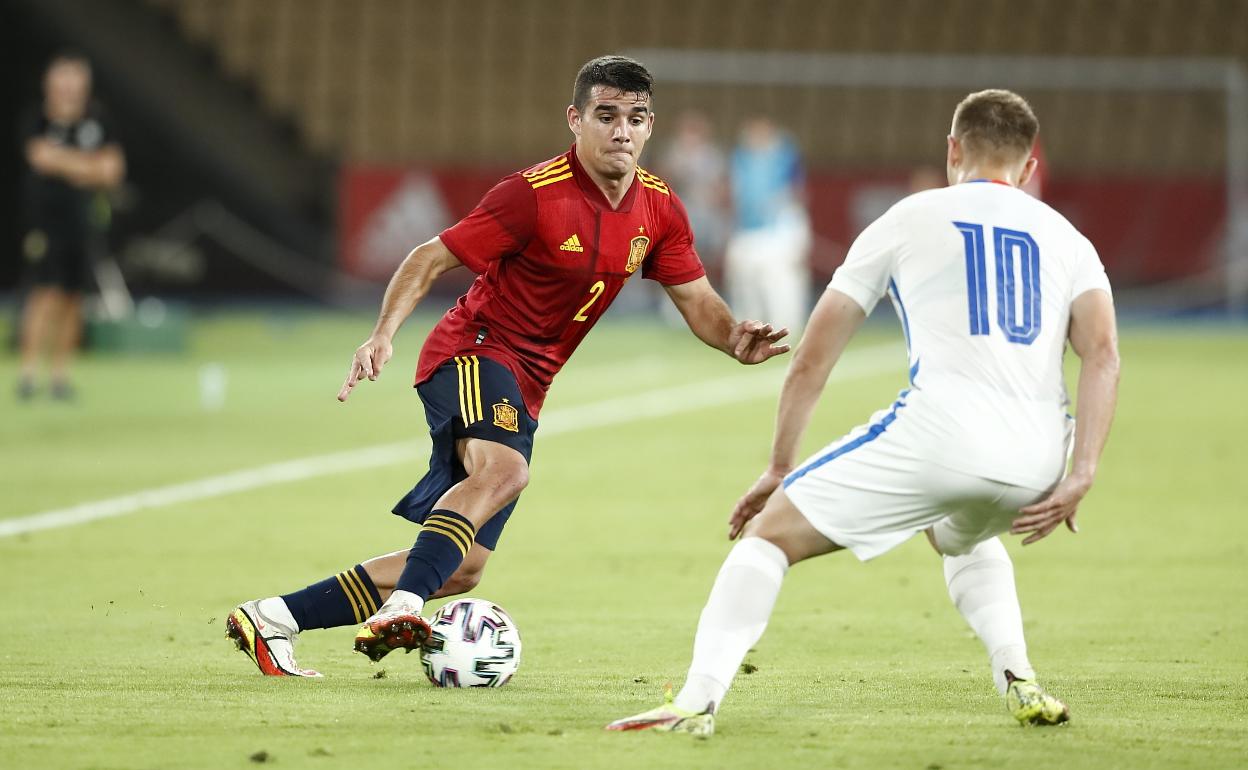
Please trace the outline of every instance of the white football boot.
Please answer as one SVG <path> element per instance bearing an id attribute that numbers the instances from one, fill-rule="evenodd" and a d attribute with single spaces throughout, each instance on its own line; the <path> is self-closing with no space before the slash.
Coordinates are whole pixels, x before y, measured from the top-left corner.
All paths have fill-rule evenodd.
<path id="1" fill-rule="evenodd" d="M 673 732 L 689 734 L 700 737 L 710 737 L 714 732 L 714 713 L 709 709 L 702 712 L 688 711 L 675 706 L 671 685 L 665 686 L 665 703 L 659 707 L 628 717 L 611 722 L 604 729 L 611 731 L 623 731 L 652 730 L 658 732 Z"/>
<path id="2" fill-rule="evenodd" d="M 279 596 L 266 599 L 247 601 L 235 608 L 226 619 L 227 638 L 231 639 L 239 649 L 248 655 L 264 675 L 275 676 L 321 677 L 321 673 L 299 667 L 294 658 L 294 647 L 298 634 L 288 608 Z"/>

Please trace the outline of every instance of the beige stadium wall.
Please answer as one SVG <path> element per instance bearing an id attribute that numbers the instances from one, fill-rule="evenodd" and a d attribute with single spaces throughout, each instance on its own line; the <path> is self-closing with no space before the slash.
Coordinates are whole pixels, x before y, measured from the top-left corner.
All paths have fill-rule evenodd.
<path id="1" fill-rule="evenodd" d="M 309 147 L 356 162 L 508 164 L 545 156 L 568 141 L 561 117 L 577 66 L 596 54 L 642 49 L 1111 57 L 1233 57 L 1248 64 L 1248 1 L 1235 0 L 638 0 L 626 5 L 578 0 L 161 0 L 191 37 L 219 50 L 224 67 L 237 78 L 252 79 L 271 110 L 293 117 Z M 929 160 L 953 105 L 966 89 L 938 89 L 660 84 L 655 100 L 660 121 L 688 108 L 710 114 L 725 140 L 750 113 L 768 113 L 790 127 L 813 166 L 853 168 L 902 168 Z M 1215 172 L 1226 164 L 1222 97 L 1212 92 L 1084 92 L 1039 90 L 1029 94 L 1045 124 L 1046 148 L 1055 169 Z"/>

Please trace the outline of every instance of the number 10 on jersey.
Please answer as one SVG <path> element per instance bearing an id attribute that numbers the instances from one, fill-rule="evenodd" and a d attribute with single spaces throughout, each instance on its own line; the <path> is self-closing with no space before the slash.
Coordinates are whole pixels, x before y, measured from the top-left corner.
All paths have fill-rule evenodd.
<path id="1" fill-rule="evenodd" d="M 1041 295 L 1038 245 L 1029 233 L 993 226 L 992 235 L 996 280 L 997 324 L 1010 342 L 1029 345 L 1037 338 L 1041 325 Z M 973 337 L 990 333 L 988 302 L 985 230 L 983 225 L 963 222 L 952 222 L 963 237 L 965 247 L 970 333 Z"/>

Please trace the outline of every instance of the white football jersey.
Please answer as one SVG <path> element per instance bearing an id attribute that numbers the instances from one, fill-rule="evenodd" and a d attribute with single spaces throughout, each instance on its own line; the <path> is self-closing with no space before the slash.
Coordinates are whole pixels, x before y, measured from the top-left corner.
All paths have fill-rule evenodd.
<path id="1" fill-rule="evenodd" d="M 905 332 L 910 358 L 911 392 L 897 418 L 898 427 L 916 439 L 916 450 L 939 464 L 1006 483 L 1046 488 L 1064 472 L 1070 426 L 1062 367 L 1072 300 L 1087 290 L 1111 290 L 1101 262 L 1092 244 L 1054 209 L 1016 188 L 992 182 L 971 182 L 915 194 L 903 199 L 861 233 L 829 285 L 851 297 L 869 314 L 883 295 L 889 295 Z"/>

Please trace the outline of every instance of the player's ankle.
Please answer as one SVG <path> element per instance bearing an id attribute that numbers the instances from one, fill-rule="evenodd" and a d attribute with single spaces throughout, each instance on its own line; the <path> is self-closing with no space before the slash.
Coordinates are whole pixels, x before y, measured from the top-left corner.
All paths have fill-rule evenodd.
<path id="1" fill-rule="evenodd" d="M 685 684 L 674 700 L 674 705 L 678 708 L 691 713 L 715 712 L 725 696 L 728 688 L 710 676 L 690 673 Z"/>
<path id="2" fill-rule="evenodd" d="M 257 607 L 261 614 L 273 622 L 288 628 L 293 632 L 297 633 L 302 630 L 299 625 L 285 600 L 279 596 L 262 599 L 257 602 Z"/>
<path id="3" fill-rule="evenodd" d="M 396 588 L 382 606 L 379 612 L 405 612 L 418 615 L 423 610 L 424 599 L 412 592 Z"/>

